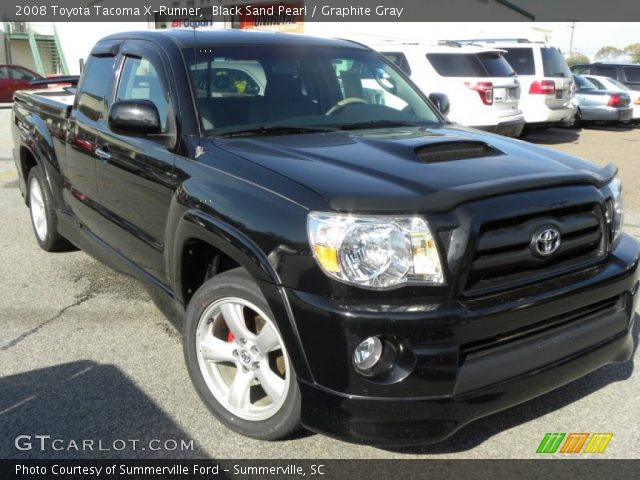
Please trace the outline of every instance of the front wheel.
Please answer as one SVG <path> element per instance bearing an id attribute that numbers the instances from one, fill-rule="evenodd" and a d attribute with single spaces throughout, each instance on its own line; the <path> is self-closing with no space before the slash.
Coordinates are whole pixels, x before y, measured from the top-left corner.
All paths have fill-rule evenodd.
<path id="1" fill-rule="evenodd" d="M 268 306 L 258 287 L 245 270 L 236 269 L 219 275 L 204 283 L 191 299 L 186 315 L 184 327 L 184 350 L 187 366 L 193 383 L 202 400 L 223 424 L 244 435 L 263 440 L 275 440 L 288 436 L 300 428 L 300 396 L 295 375 L 282 338 Z"/>

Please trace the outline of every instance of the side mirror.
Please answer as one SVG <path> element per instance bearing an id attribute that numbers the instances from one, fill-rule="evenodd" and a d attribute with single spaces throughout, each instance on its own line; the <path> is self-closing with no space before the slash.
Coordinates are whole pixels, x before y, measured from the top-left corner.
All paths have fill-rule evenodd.
<path id="1" fill-rule="evenodd" d="M 158 110 L 154 103 L 148 100 L 122 100 L 114 103 L 109 110 L 108 121 L 109 128 L 115 133 L 120 133 L 126 135 L 153 135 L 160 134 L 162 129 Z"/>
<path id="2" fill-rule="evenodd" d="M 442 93 L 433 93 L 429 95 L 429 99 L 438 109 L 444 116 L 448 115 L 450 108 L 450 101 L 447 95 Z"/>

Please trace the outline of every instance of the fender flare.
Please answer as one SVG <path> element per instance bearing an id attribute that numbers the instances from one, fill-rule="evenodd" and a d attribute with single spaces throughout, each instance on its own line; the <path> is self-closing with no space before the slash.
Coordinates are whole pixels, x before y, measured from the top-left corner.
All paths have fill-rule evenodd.
<path id="1" fill-rule="evenodd" d="M 181 272 L 182 253 L 187 242 L 192 239 L 197 239 L 205 242 L 231 258 L 250 273 L 258 285 L 271 309 L 282 335 L 298 378 L 308 381 L 313 381 L 307 358 L 304 352 L 295 320 L 292 313 L 288 299 L 278 274 L 262 250 L 251 239 L 238 229 L 211 215 L 192 209 L 184 213 L 177 223 L 172 245 L 166 247 L 173 252 L 170 269 L 176 298 L 187 308 L 183 295 Z"/>
<path id="2" fill-rule="evenodd" d="M 29 129 L 18 127 L 20 139 L 20 145 L 18 153 L 20 162 L 21 173 L 26 184 L 28 179 L 25 164 L 22 157 L 22 150 L 23 148 L 31 154 L 35 161 L 44 171 L 45 177 L 50 191 L 53 191 L 49 168 L 49 164 L 54 168 L 59 167 L 55 153 L 52 136 L 46 124 L 41 118 L 36 115 L 30 115 L 29 120 L 31 127 Z M 21 120 L 21 123 L 28 124 L 25 120 Z"/>

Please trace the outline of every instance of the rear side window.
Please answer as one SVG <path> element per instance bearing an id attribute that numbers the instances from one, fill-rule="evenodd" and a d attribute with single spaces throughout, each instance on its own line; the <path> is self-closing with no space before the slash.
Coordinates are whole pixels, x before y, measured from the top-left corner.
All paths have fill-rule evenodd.
<path id="1" fill-rule="evenodd" d="M 616 79 L 617 77 L 616 67 L 601 66 L 596 66 L 592 67 L 593 70 L 595 75 L 608 77 Z"/>
<path id="2" fill-rule="evenodd" d="M 640 67 L 624 67 L 623 70 L 625 74 L 627 81 L 631 83 L 640 83 Z"/>
<path id="3" fill-rule="evenodd" d="M 393 62 L 396 65 L 405 73 L 408 75 L 411 75 L 411 69 L 409 65 L 408 61 L 406 57 L 403 53 L 399 52 L 384 52 L 383 55 Z"/>
<path id="4" fill-rule="evenodd" d="M 111 56 L 100 57 L 91 55 L 87 61 L 78 95 L 76 98 L 76 106 L 78 110 L 93 120 L 97 120 L 101 118 L 104 110 L 104 99 L 106 92 L 109 78 L 111 78 L 115 57 Z"/>
<path id="5" fill-rule="evenodd" d="M 437 53 L 426 54 L 427 58 L 438 74 L 445 77 L 486 77 L 487 73 L 482 63 L 475 54 L 459 54 Z"/>
<path id="6" fill-rule="evenodd" d="M 558 49 L 544 47 L 540 49 L 541 51 L 543 64 L 544 74 L 545 77 L 570 77 L 571 75 L 569 68 L 564 57 Z"/>
<path id="7" fill-rule="evenodd" d="M 504 55 L 505 58 L 518 75 L 535 75 L 535 66 L 533 52 L 532 48 L 509 48 Z"/>
<path id="8" fill-rule="evenodd" d="M 574 76 L 573 78 L 575 82 L 578 89 L 581 90 L 593 90 L 597 89 L 593 83 L 592 83 L 584 77 L 580 76 Z"/>
<path id="9" fill-rule="evenodd" d="M 486 52 L 478 54 L 479 58 L 490 77 L 507 77 L 512 76 L 515 74 L 514 70 L 501 54 L 494 52 Z"/>
<path id="10" fill-rule="evenodd" d="M 607 89 L 603 83 L 596 79 L 591 77 L 586 77 L 587 79 L 588 80 L 595 85 L 598 89 L 602 90 L 606 90 Z"/>
<path id="11" fill-rule="evenodd" d="M 30 71 L 20 68 L 11 68 L 9 73 L 12 79 L 17 80 L 34 80 L 38 77 Z"/>

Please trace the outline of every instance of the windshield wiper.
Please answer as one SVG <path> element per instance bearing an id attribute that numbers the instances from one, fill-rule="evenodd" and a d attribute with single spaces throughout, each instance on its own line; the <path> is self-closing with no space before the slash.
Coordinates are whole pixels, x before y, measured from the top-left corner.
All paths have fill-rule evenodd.
<path id="1" fill-rule="evenodd" d="M 241 130 L 235 130 L 219 134 L 218 136 L 226 138 L 232 137 L 245 136 L 267 135 L 271 134 L 276 135 L 282 135 L 306 133 L 312 133 L 331 132 L 336 131 L 336 128 L 331 127 L 293 126 L 275 126 L 262 126 Z"/>
<path id="2" fill-rule="evenodd" d="M 345 124 L 338 125 L 338 128 L 342 130 L 352 130 L 374 128 L 388 128 L 408 126 L 423 126 L 427 123 L 423 123 L 404 121 L 380 120 L 374 120 L 372 121 L 368 121 Z"/>

